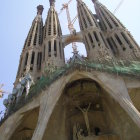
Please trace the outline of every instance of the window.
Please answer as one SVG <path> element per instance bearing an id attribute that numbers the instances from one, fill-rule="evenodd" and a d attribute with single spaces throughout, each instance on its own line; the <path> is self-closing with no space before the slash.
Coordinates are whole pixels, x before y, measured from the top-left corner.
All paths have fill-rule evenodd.
<path id="1" fill-rule="evenodd" d="M 116 33 L 115 36 L 115 37 L 120 45 L 122 45 L 122 42 Z"/>
<path id="2" fill-rule="evenodd" d="M 116 55 L 116 50 L 113 45 L 110 39 L 108 37 L 107 41 L 114 55 Z M 112 38 L 112 40 L 113 40 L 113 39 Z"/>
<path id="3" fill-rule="evenodd" d="M 86 36 L 85 35 L 85 40 L 87 44 L 88 50 L 90 50 L 90 47 Z"/>
<path id="4" fill-rule="evenodd" d="M 108 19 L 108 16 L 107 18 L 103 12 L 102 10 L 101 12 L 102 14 L 106 20 L 108 24 L 111 29 L 113 28 L 111 24 Z"/>
<path id="5" fill-rule="evenodd" d="M 82 10 L 81 11 L 81 16 L 83 20 L 85 27 L 86 28 L 87 28 L 87 24 Z"/>
<path id="6" fill-rule="evenodd" d="M 59 41 L 59 46 L 60 58 L 62 58 L 61 46 L 61 43 Z"/>
<path id="7" fill-rule="evenodd" d="M 31 63 L 31 64 L 35 64 L 34 63 L 35 52 L 32 52 Z"/>
<path id="8" fill-rule="evenodd" d="M 55 18 L 55 14 L 53 14 L 53 25 L 54 35 L 56 35 L 56 29 Z"/>
<path id="9" fill-rule="evenodd" d="M 122 31 L 121 34 L 126 42 L 129 46 L 131 48 L 133 48 L 132 44 L 130 42 L 126 36 Z"/>
<path id="10" fill-rule="evenodd" d="M 107 28 L 105 24 L 101 14 L 99 12 L 99 16 L 101 20 L 101 28 L 106 30 Z"/>
<path id="11" fill-rule="evenodd" d="M 56 39 L 54 42 L 54 56 L 57 57 L 57 48 Z"/>
<path id="12" fill-rule="evenodd" d="M 111 15 L 111 13 L 108 13 L 105 9 L 105 13 L 109 16 L 107 17 L 111 17 L 110 18 L 115 25 L 117 28 L 118 26 L 118 24 L 115 20 Z"/>
<path id="13" fill-rule="evenodd" d="M 48 35 L 51 35 L 51 16 L 50 14 L 49 23 Z"/>
<path id="14" fill-rule="evenodd" d="M 87 28 L 87 24 L 85 18 L 83 16 L 83 21 L 85 25 L 85 28 Z"/>
<path id="15" fill-rule="evenodd" d="M 93 43 L 93 40 L 91 34 L 89 32 L 88 36 L 90 40 L 91 43 Z"/>
<path id="16" fill-rule="evenodd" d="M 89 21 L 90 26 L 93 26 L 92 22 L 89 16 L 87 14 L 88 23 Z"/>
<path id="17" fill-rule="evenodd" d="M 111 19 L 117 28 L 119 26 L 117 22 L 110 16 Z"/>
<path id="18" fill-rule="evenodd" d="M 42 53 L 40 52 L 38 52 L 37 63 L 37 69 L 40 70 L 41 70 L 41 65 L 42 57 Z"/>
<path id="19" fill-rule="evenodd" d="M 44 51 L 43 60 L 45 60 L 46 48 L 45 44 L 44 46 Z"/>
<path id="20" fill-rule="evenodd" d="M 40 26 L 39 33 L 39 45 L 43 44 L 42 43 L 42 23 L 40 23 L 40 24 L 39 28 Z"/>
<path id="21" fill-rule="evenodd" d="M 33 31 L 35 27 L 35 23 L 34 21 L 33 26 L 30 31 L 29 34 L 28 46 L 32 45 L 31 44 L 32 37 Z"/>
<path id="22" fill-rule="evenodd" d="M 25 62 L 25 67 L 27 65 L 28 59 L 28 53 L 26 53 Z"/>
<path id="23" fill-rule="evenodd" d="M 93 33 L 97 42 L 99 42 L 99 39 L 97 33 L 94 31 Z"/>
<path id="24" fill-rule="evenodd" d="M 51 41 L 49 41 L 48 44 L 48 56 L 51 57 Z"/>
<path id="25" fill-rule="evenodd" d="M 101 32 L 100 33 L 101 37 L 106 47 L 108 48 L 108 46 Z"/>
<path id="26" fill-rule="evenodd" d="M 38 25 L 35 32 L 34 43 L 35 46 L 37 42 L 37 37 L 38 29 Z"/>

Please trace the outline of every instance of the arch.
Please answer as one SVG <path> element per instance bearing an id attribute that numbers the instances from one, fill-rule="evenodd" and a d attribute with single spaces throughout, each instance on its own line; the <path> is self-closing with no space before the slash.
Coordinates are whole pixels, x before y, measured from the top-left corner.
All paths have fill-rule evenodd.
<path id="1" fill-rule="evenodd" d="M 19 124 L 15 131 L 10 139 L 11 140 L 21 139 L 22 140 L 30 140 L 32 137 L 34 131 L 36 127 L 37 122 L 39 113 L 39 108 L 35 108 L 35 109 L 28 111 L 24 113 L 22 119 L 21 119 Z"/>
<path id="2" fill-rule="evenodd" d="M 79 33 L 74 33 L 76 34 L 62 36 L 62 41 L 64 45 L 64 47 L 74 42 L 85 43 L 83 41 L 83 37 L 81 32 L 77 32 Z"/>
<path id="3" fill-rule="evenodd" d="M 87 51 L 85 45 L 82 43 L 77 43 L 76 41 L 77 50 L 79 55 L 85 57 L 87 57 Z M 68 61 L 66 60 L 70 60 L 71 57 L 72 59 L 73 55 L 73 50 L 72 45 L 67 45 L 64 49 L 65 60 Z"/>
<path id="4" fill-rule="evenodd" d="M 131 122 L 134 123 L 135 121 L 135 125 L 133 124 L 135 126 L 140 128 L 140 114 L 136 109 L 132 103 L 130 99 L 125 85 L 122 79 L 118 77 L 114 77 L 111 75 L 105 73 L 95 72 L 91 73 L 87 72 L 78 72 L 76 71 L 66 76 L 61 78 L 50 86 L 47 92 L 49 94 L 44 95 L 42 99 L 42 108 L 40 111 L 40 116 L 42 116 L 38 119 L 43 121 L 39 121 L 35 132 L 33 136 L 32 140 L 35 140 L 42 139 L 46 128 L 48 127 L 48 123 L 52 114 L 53 111 L 57 103 L 61 96 L 66 85 L 71 82 L 82 78 L 88 78 L 97 82 L 112 98 L 116 100 L 116 101 L 127 114 L 133 121 Z M 59 90 L 58 92 L 58 88 L 59 86 Z"/>

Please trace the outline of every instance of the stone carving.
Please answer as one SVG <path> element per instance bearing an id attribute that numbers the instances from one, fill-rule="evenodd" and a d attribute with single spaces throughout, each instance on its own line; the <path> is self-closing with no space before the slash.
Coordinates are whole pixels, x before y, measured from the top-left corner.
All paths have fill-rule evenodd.
<path id="1" fill-rule="evenodd" d="M 30 74 L 28 74 L 24 77 L 22 76 L 19 80 L 19 82 L 15 88 L 13 88 L 12 94 L 9 95 L 7 100 L 6 98 L 3 103 L 7 109 L 8 107 L 9 109 L 9 106 L 15 102 L 15 99 L 17 103 L 18 102 L 23 94 L 23 93 L 26 88 L 26 97 L 29 93 L 29 91 L 32 84 L 34 84 L 33 80 Z"/>
<path id="2" fill-rule="evenodd" d="M 25 86 L 26 88 L 26 97 L 29 93 L 29 89 L 30 90 L 32 84 L 34 84 L 34 82 L 30 74 L 27 74 L 23 80 L 23 83 L 25 79 L 26 83 L 25 81 L 26 84 Z"/>
<path id="3" fill-rule="evenodd" d="M 82 113 L 85 120 L 86 125 L 87 129 L 88 135 L 90 135 L 90 129 L 88 116 L 88 112 L 90 108 L 91 104 L 90 102 L 87 108 L 80 108 L 82 107 L 78 106 L 79 109 Z"/>
<path id="4" fill-rule="evenodd" d="M 77 140 L 84 140 L 85 138 L 83 135 L 83 129 L 79 129 L 79 131 L 77 133 Z"/>
<path id="5" fill-rule="evenodd" d="M 44 72 L 46 76 L 52 73 L 56 70 L 56 68 L 53 64 L 51 65 L 46 66 Z"/>
<path id="6" fill-rule="evenodd" d="M 17 102 L 18 102 L 23 93 L 24 89 L 24 86 L 20 85 L 22 84 L 20 83 L 16 86 L 17 92 Z"/>
<path id="7" fill-rule="evenodd" d="M 134 48 L 134 53 L 137 58 L 140 58 L 140 51 L 138 49 Z"/>
<path id="8" fill-rule="evenodd" d="M 75 123 L 73 127 L 73 140 L 84 140 L 84 133 L 82 132 L 84 132 L 82 128 L 80 127 L 79 123 Z"/>
<path id="9" fill-rule="evenodd" d="M 101 45 L 99 45 L 99 49 L 100 59 L 101 59 L 105 60 L 103 59 L 107 60 L 107 61 L 112 59 L 110 55 L 109 54 L 108 50 L 104 47 Z"/>
<path id="10" fill-rule="evenodd" d="M 78 124 L 76 124 L 78 123 L 74 124 L 73 129 L 73 140 L 77 140 L 77 136 Z"/>

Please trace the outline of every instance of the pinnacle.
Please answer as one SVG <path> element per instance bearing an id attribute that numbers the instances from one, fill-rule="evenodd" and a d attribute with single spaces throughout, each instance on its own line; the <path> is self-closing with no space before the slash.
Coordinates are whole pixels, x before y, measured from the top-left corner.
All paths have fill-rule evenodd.
<path id="1" fill-rule="evenodd" d="M 93 3 L 95 3 L 99 0 L 92 0 Z"/>
<path id="2" fill-rule="evenodd" d="M 37 8 L 37 14 L 42 15 L 42 13 L 44 9 L 43 5 L 38 5 Z"/>
<path id="3" fill-rule="evenodd" d="M 54 6 L 55 2 L 55 0 L 49 0 L 50 4 L 50 6 Z"/>

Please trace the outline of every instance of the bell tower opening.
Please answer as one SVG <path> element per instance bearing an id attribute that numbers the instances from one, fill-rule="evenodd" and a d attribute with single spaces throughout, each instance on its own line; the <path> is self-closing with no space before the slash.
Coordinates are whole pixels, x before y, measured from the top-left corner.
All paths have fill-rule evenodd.
<path id="1" fill-rule="evenodd" d="M 76 43 L 77 49 L 79 55 L 85 58 L 87 58 L 87 53 L 85 45 L 82 43 Z M 67 62 L 73 55 L 73 49 L 71 45 L 67 45 L 64 49 L 65 61 Z"/>

